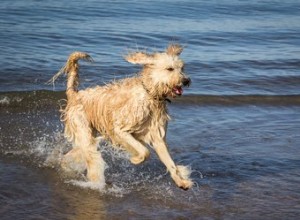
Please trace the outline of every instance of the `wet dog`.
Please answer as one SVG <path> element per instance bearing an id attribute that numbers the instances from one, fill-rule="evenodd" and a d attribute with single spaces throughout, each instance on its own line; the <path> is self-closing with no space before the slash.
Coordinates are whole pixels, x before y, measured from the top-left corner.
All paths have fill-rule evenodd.
<path id="1" fill-rule="evenodd" d="M 120 146 L 131 154 L 130 160 L 132 164 L 137 164 L 141 163 L 148 158 L 150 153 L 146 146 L 152 146 L 166 167 L 177 186 L 184 189 L 188 189 L 192 187 L 193 183 L 189 177 L 191 172 L 189 168 L 185 166 L 175 164 L 168 151 L 168 147 L 166 141 L 166 134 L 169 117 L 166 103 L 169 97 L 181 96 L 183 92 L 183 87 L 190 85 L 191 80 L 183 73 L 184 63 L 179 57 L 183 49 L 180 45 L 172 44 L 163 52 L 150 54 L 142 52 L 137 52 L 131 53 L 124 58 L 132 64 L 137 64 L 143 67 L 141 71 L 137 76 L 125 79 L 102 86 L 98 86 L 78 91 L 77 87 L 79 83 L 78 77 L 79 67 L 78 61 L 82 59 L 90 61 L 92 60 L 88 54 L 81 52 L 75 52 L 71 54 L 65 66 L 53 77 L 53 81 L 60 75 L 64 73 L 67 74 L 67 86 L 66 90 L 67 100 L 67 104 L 65 108 L 62 112 L 62 120 L 65 125 L 65 135 L 69 141 L 73 143 L 73 148 L 64 157 L 62 161 L 62 166 L 67 167 L 69 163 L 84 162 L 87 170 L 87 177 L 89 181 L 105 184 L 104 170 L 105 164 L 99 151 L 97 150 L 99 135 L 102 137 L 111 141 L 114 146 Z"/>

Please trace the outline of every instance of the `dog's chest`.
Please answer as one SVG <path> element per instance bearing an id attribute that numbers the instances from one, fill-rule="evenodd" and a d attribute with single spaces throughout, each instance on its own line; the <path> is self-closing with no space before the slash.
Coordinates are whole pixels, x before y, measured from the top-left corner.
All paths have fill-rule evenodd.
<path id="1" fill-rule="evenodd" d="M 145 134 L 150 132 L 148 131 L 154 130 L 161 126 L 165 127 L 165 125 L 168 119 L 168 116 L 166 107 L 164 103 L 157 103 L 153 102 L 155 103 L 148 103 L 141 108 L 140 111 L 143 111 L 142 112 L 134 114 L 136 118 L 135 119 L 136 123 L 131 129 L 133 133 L 138 134 Z"/>

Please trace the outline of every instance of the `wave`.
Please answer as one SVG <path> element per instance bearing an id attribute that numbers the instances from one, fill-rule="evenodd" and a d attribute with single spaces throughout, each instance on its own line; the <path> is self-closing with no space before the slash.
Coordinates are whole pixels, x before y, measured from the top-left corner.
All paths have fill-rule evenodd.
<path id="1" fill-rule="evenodd" d="M 187 94 L 182 97 L 174 99 L 170 99 L 170 104 L 181 105 L 220 105 L 224 106 L 247 105 L 259 105 L 282 106 L 292 106 L 290 105 L 299 106 L 300 104 L 300 95 L 252 95 L 209 95 Z M 0 107 L 19 108 L 26 109 L 31 108 L 43 108 L 56 107 L 61 105 L 64 99 L 66 101 L 65 91 L 57 91 L 39 90 L 37 91 L 24 91 L 0 92 Z"/>
<path id="2" fill-rule="evenodd" d="M 66 99 L 64 92 L 60 91 L 59 92 L 43 90 L 40 90 L 36 91 L 20 91 L 4 92 L 0 92 L 0 107 L 25 108 L 23 109 L 30 108 L 47 108 L 52 106 L 57 106 L 60 100 L 62 100 Z"/>
<path id="3" fill-rule="evenodd" d="M 221 105 L 225 106 L 246 105 L 260 105 L 281 106 L 289 106 L 293 105 L 297 106 L 300 105 L 300 95 L 226 95 L 222 96 L 214 95 L 189 95 L 181 99 L 175 100 L 175 103 L 183 104 L 206 105 Z"/>

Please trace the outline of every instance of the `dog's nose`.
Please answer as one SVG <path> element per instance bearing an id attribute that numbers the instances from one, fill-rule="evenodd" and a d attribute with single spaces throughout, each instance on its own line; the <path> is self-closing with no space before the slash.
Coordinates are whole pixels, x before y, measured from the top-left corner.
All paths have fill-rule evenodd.
<path id="1" fill-rule="evenodd" d="M 191 83 L 191 79 L 189 78 L 183 78 L 182 82 L 183 84 L 183 86 L 190 86 Z"/>

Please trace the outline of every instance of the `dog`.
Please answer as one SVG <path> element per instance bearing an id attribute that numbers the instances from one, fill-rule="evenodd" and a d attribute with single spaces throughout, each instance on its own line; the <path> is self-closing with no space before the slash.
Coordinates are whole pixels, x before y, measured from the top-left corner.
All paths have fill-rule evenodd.
<path id="1" fill-rule="evenodd" d="M 92 61 L 91 56 L 83 52 L 75 52 L 70 55 L 65 65 L 52 79 L 52 83 L 61 75 L 65 73 L 67 76 L 67 86 L 66 90 L 67 100 L 66 106 L 62 111 L 61 119 L 65 124 L 64 132 L 65 136 L 72 144 L 73 148 L 63 156 L 61 164 L 65 169 L 70 163 L 84 162 L 87 172 L 86 176 L 89 181 L 99 183 L 105 184 L 104 169 L 105 171 L 105 163 L 100 153 L 97 149 L 99 138 L 97 135 L 110 141 L 113 146 L 119 146 L 129 152 L 131 164 L 140 164 L 149 157 L 150 153 L 146 146 L 151 146 L 167 169 L 177 186 L 186 190 L 192 187 L 193 183 L 190 177 L 191 171 L 189 167 L 175 164 L 168 151 L 166 140 L 167 128 L 169 117 L 167 109 L 167 103 L 170 97 L 182 96 L 183 88 L 191 85 L 191 79 L 184 74 L 184 63 L 179 57 L 184 48 L 178 44 L 170 44 L 164 52 L 148 53 L 139 51 L 128 54 L 125 58 L 129 63 L 141 65 L 142 69 L 140 73 L 133 77 L 127 78 L 102 86 L 98 86 L 78 91 L 79 79 L 79 59 Z"/>

